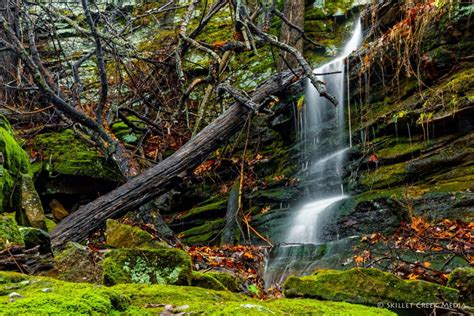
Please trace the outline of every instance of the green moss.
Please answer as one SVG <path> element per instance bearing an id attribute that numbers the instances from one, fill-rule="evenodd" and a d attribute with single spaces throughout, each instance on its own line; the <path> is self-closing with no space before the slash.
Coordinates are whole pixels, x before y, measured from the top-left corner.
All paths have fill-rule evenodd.
<path id="1" fill-rule="evenodd" d="M 70 283 L 43 277 L 21 275 L 16 273 L 0 272 L 0 310 L 2 315 L 83 315 L 116 314 L 120 313 L 128 315 L 156 315 L 162 313 L 168 304 L 177 309 L 175 313 L 184 312 L 190 314 L 223 315 L 263 315 L 308 314 L 373 315 L 383 316 L 396 315 L 388 310 L 338 302 L 325 302 L 307 299 L 285 299 L 262 301 L 226 291 L 217 291 L 195 287 L 164 285 L 148 285 L 124 284 L 107 288 L 90 284 Z M 9 303 L 8 294 L 15 291 L 24 297 Z"/>
<path id="2" fill-rule="evenodd" d="M 23 237 L 14 219 L 10 217 L 0 215 L 0 250 L 11 245 L 24 245 Z"/>
<path id="3" fill-rule="evenodd" d="M 127 249 L 113 250 L 106 254 L 103 264 L 103 283 L 106 285 L 113 285 L 123 283 L 156 284 L 176 284 L 183 285 L 190 284 L 191 276 L 191 259 L 184 251 L 176 249 L 164 249 L 133 250 Z"/>
<path id="4" fill-rule="evenodd" d="M 192 286 L 222 291 L 223 290 L 227 290 L 225 286 L 218 280 L 208 273 L 198 272 L 194 271 L 192 274 L 192 278 L 191 283 Z"/>
<path id="5" fill-rule="evenodd" d="M 31 169 L 28 157 L 15 138 L 13 130 L 4 116 L 0 115 L 0 152 L 3 157 L 3 164 L 0 164 L 0 212 L 16 210 L 19 206 L 17 204 L 19 200 L 17 196 L 17 192 L 13 192 L 16 186 L 15 182 L 18 181 L 21 174 L 31 174 Z M 14 205 L 10 205 L 10 201 L 13 196 L 12 201 Z"/>
<path id="6" fill-rule="evenodd" d="M 68 242 L 65 249 L 58 253 L 55 253 L 54 260 L 55 258 L 54 269 L 57 274 L 59 279 L 72 282 L 86 282 L 100 284 L 102 275 L 102 266 L 96 255 L 90 252 L 88 248 L 77 243 Z"/>
<path id="7" fill-rule="evenodd" d="M 399 163 L 394 165 L 384 166 L 380 167 L 372 171 L 369 171 L 364 174 L 360 182 L 365 186 L 374 189 L 378 189 L 383 188 L 397 184 L 401 183 L 405 179 L 406 171 L 406 163 Z"/>
<path id="8" fill-rule="evenodd" d="M 132 143 L 138 141 L 138 140 L 142 135 L 142 133 L 134 131 L 133 129 L 128 126 L 125 122 L 121 121 L 112 124 L 111 128 L 115 136 L 119 139 L 127 143 Z M 138 118 L 135 116 L 128 116 L 127 119 L 133 124 L 139 127 L 143 128 L 144 126 L 143 122 Z"/>
<path id="9" fill-rule="evenodd" d="M 264 199 L 281 202 L 282 201 L 287 201 L 291 200 L 294 196 L 298 194 L 298 190 L 297 188 L 289 187 L 281 187 L 283 188 L 273 189 L 269 189 L 257 191 L 256 193 L 252 194 L 252 198 L 255 199 Z"/>
<path id="10" fill-rule="evenodd" d="M 184 242 L 191 245 L 201 244 L 205 244 L 209 243 L 211 239 L 215 237 L 225 225 L 225 219 L 218 219 L 214 221 L 208 221 L 203 225 L 196 227 L 194 227 L 179 234 Z"/>
<path id="11" fill-rule="evenodd" d="M 422 140 L 414 140 L 411 142 L 407 139 L 400 138 L 398 141 L 390 141 L 386 142 L 382 145 L 377 146 L 377 153 L 380 159 L 395 159 L 399 157 L 404 156 L 408 154 L 414 154 L 418 152 L 426 147 L 426 143 Z"/>
<path id="12" fill-rule="evenodd" d="M 153 240 L 153 236 L 149 233 L 137 227 L 129 225 L 123 224 L 117 221 L 109 218 L 106 222 L 106 241 L 107 245 L 117 248 L 144 248 L 158 246 L 166 246 L 155 240 Z"/>
<path id="13" fill-rule="evenodd" d="M 14 137 L 14 133 L 10 125 L 4 116 L 0 115 L 0 152 L 2 152 L 4 159 L 3 167 L 8 170 L 13 174 L 19 174 L 23 173 L 26 174 L 30 173 L 30 166 L 28 156 L 18 143 Z"/>
<path id="14" fill-rule="evenodd" d="M 179 219 L 182 220 L 187 220 L 198 217 L 202 217 L 203 215 L 220 211 L 225 211 L 227 202 L 225 198 L 219 197 L 221 199 L 217 201 L 212 203 L 206 204 L 202 203 L 203 205 L 195 207 L 190 210 L 184 215 Z"/>
<path id="15" fill-rule="evenodd" d="M 458 302 L 459 291 L 451 288 L 428 282 L 416 280 L 404 280 L 400 279 L 394 275 L 374 269 L 366 269 L 356 268 L 347 271 L 325 270 L 317 271 L 314 275 L 303 277 L 291 277 L 287 279 L 284 288 L 284 294 L 288 297 L 305 297 L 364 304 L 375 305 L 381 302 L 409 302 L 413 303 L 418 302 Z"/>
<path id="16" fill-rule="evenodd" d="M 113 302 L 120 302 L 115 293 L 109 292 L 100 287 L 87 284 L 68 283 L 46 278 L 29 278 L 13 273 L 0 272 L 1 287 L 0 296 L 0 309 L 2 315 L 63 315 L 77 315 L 108 314 L 117 308 L 124 307 L 124 304 L 114 306 Z M 14 291 L 23 296 L 10 303 L 7 295 Z"/>
<path id="17" fill-rule="evenodd" d="M 455 269 L 451 274 L 450 272 L 449 279 L 447 285 L 448 286 L 459 290 L 461 295 L 461 302 L 468 304 L 470 306 L 474 306 L 474 268 L 470 267 L 463 268 L 459 268 Z"/>
<path id="18" fill-rule="evenodd" d="M 56 222 L 55 222 L 52 220 L 48 218 L 45 218 L 45 222 L 47 231 L 50 232 L 57 226 Z"/>
<path id="19" fill-rule="evenodd" d="M 76 136 L 72 130 L 65 130 L 61 132 L 40 134 L 33 140 L 32 149 L 40 152 L 43 158 L 43 169 L 53 174 L 76 175 L 87 176 L 93 178 L 117 181 L 122 179 L 120 173 L 112 162 L 108 162 L 99 152 Z"/>
<path id="20" fill-rule="evenodd" d="M 230 274 L 231 273 L 219 272 L 214 272 L 210 271 L 212 272 L 206 272 L 205 274 L 211 276 L 217 280 L 223 285 L 224 285 L 227 290 L 234 292 L 239 292 L 239 286 L 237 281 L 237 277 Z"/>

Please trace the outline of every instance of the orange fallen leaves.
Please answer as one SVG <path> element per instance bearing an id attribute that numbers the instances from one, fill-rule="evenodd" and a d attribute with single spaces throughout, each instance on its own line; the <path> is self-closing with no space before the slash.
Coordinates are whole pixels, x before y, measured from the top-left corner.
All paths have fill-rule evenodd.
<path id="1" fill-rule="evenodd" d="M 422 279 L 443 284 L 447 282 L 448 275 L 445 271 L 454 257 L 463 260 L 468 264 L 474 264 L 474 240 L 472 234 L 474 224 L 455 220 L 445 219 L 437 223 L 432 223 L 421 217 L 412 217 L 410 223 L 402 223 L 400 228 L 390 236 L 386 236 L 376 233 L 362 237 L 361 242 L 366 245 L 361 254 L 356 254 L 353 258 L 356 265 L 374 266 L 379 264 L 386 269 L 408 279 Z M 384 253 L 375 253 L 380 250 L 379 245 L 382 241 Z"/>

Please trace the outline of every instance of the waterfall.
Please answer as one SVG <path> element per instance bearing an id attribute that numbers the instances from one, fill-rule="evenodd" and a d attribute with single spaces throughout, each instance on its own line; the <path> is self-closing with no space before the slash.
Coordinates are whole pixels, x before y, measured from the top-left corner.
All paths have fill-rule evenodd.
<path id="1" fill-rule="evenodd" d="M 347 197 L 344 193 L 342 174 L 345 156 L 350 145 L 345 133 L 345 96 L 349 94 L 346 87 L 345 62 L 348 55 L 358 48 L 362 40 L 361 21 L 357 18 L 352 36 L 345 45 L 341 53 L 331 61 L 314 70 L 318 78 L 325 83 L 328 91 L 337 98 L 339 104 L 336 108 L 326 99 L 321 97 L 308 79 L 305 84 L 305 104 L 299 114 L 298 120 L 299 124 L 298 135 L 302 159 L 301 166 L 301 178 L 305 187 L 306 201 L 294 214 L 289 220 L 287 232 L 282 241 L 282 245 L 273 249 L 266 266 L 266 285 L 281 282 L 290 274 L 303 274 L 310 271 L 312 262 L 320 254 L 321 234 L 321 215 L 326 216 L 337 203 Z"/>

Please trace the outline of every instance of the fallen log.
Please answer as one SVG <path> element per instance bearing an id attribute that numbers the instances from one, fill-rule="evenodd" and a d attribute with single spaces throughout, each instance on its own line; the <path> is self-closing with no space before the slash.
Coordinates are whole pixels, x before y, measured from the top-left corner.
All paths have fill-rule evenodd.
<path id="1" fill-rule="evenodd" d="M 54 248 L 61 248 L 69 241 L 82 241 L 92 232 L 101 227 L 107 218 L 116 218 L 124 215 L 129 211 L 136 210 L 145 203 L 165 193 L 182 181 L 183 177 L 202 163 L 209 155 L 243 127 L 248 116 L 252 111 L 250 106 L 240 106 L 236 101 L 230 108 L 189 141 L 171 156 L 155 166 L 147 170 L 140 175 L 130 179 L 127 183 L 89 203 L 83 206 L 59 223 L 51 233 L 52 244 Z M 299 80 L 300 76 L 291 71 L 285 71 L 271 77 L 256 88 L 249 99 L 251 103 L 260 105 L 271 99 L 271 95 L 278 94 Z"/>

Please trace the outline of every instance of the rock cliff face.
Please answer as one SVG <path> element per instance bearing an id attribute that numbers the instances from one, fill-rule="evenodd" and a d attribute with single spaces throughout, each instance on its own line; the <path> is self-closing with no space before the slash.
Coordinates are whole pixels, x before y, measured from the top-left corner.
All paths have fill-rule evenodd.
<path id="1" fill-rule="evenodd" d="M 412 15 L 400 20 L 400 14 L 384 15 L 383 19 L 376 18 L 381 10 L 399 10 L 394 3 L 390 9 L 384 5 L 366 8 L 365 19 L 371 35 L 364 49 L 351 59 L 351 121 L 354 146 L 346 170 L 346 182 L 352 196 L 340 209 L 337 215 L 327 227 L 328 239 L 338 233 L 341 237 L 395 228 L 399 222 L 410 216 L 421 216 L 429 220 L 438 221 L 445 218 L 472 221 L 474 208 L 473 123 L 473 108 L 474 86 L 472 51 L 474 43 L 471 36 L 473 27 L 469 21 L 470 9 L 465 5 L 419 6 L 410 11 Z M 391 25 L 390 33 L 376 37 L 377 32 L 385 30 Z"/>

